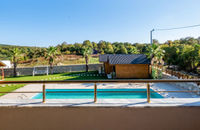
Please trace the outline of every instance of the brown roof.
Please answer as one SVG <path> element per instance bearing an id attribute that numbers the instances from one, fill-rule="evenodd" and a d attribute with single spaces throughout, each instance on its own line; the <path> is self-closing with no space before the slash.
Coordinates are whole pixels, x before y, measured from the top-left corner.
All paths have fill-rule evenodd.
<path id="1" fill-rule="evenodd" d="M 5 67 L 7 65 L 5 64 L 4 63 L 0 61 L 0 67 Z"/>

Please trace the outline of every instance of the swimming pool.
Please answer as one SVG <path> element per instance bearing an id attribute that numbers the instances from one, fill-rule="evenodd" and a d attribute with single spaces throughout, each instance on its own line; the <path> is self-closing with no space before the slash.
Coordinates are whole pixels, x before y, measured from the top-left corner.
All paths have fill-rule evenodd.
<path id="1" fill-rule="evenodd" d="M 146 89 L 97 89 L 97 98 L 100 99 L 128 99 L 135 98 L 133 99 L 147 98 Z M 94 97 L 94 89 L 46 89 L 46 99 L 93 99 Z M 161 95 L 155 92 L 152 90 L 149 91 L 154 92 L 150 94 L 151 98 L 163 98 Z M 40 93 L 38 94 L 31 99 L 42 99 L 42 93 Z M 144 91 L 142 92 L 137 92 L 139 91 Z M 58 92 L 59 93 L 54 93 L 54 92 Z"/>

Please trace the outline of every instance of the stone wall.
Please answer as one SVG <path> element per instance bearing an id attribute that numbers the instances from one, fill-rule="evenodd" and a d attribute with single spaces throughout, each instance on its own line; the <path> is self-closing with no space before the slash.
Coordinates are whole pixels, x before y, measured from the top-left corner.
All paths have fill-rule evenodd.
<path id="1" fill-rule="evenodd" d="M 54 66 L 53 69 L 53 73 L 59 73 L 72 72 L 81 71 L 85 71 L 86 67 L 85 64 L 80 64 L 82 65 L 72 65 L 58 66 Z M 17 73 L 19 76 L 23 76 L 32 75 L 33 73 L 33 69 L 35 68 L 31 67 L 26 67 L 22 68 L 17 68 Z M 90 71 L 94 71 L 99 70 L 99 68 L 103 65 L 101 64 L 89 64 L 89 69 Z M 5 77 L 8 77 L 13 76 L 13 68 L 8 68 L 4 69 L 4 71 Z M 44 70 L 48 67 L 37 67 L 38 70 Z M 0 70 L 0 76 L 2 72 Z"/>

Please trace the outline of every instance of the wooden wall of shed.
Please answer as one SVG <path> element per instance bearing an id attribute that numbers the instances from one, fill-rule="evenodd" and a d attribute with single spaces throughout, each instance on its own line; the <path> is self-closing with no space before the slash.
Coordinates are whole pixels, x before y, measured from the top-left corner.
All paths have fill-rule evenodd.
<path id="1" fill-rule="evenodd" d="M 150 77 L 149 72 L 149 65 L 147 64 L 122 64 L 120 65 L 115 65 L 116 67 L 116 78 L 148 78 Z"/>
<path id="2" fill-rule="evenodd" d="M 113 72 L 113 66 L 111 66 L 108 62 L 104 62 L 104 69 L 106 74 L 111 74 L 109 73 Z"/>
<path id="3" fill-rule="evenodd" d="M 149 65 L 149 74 L 150 78 L 152 74 L 152 67 L 153 66 Z"/>

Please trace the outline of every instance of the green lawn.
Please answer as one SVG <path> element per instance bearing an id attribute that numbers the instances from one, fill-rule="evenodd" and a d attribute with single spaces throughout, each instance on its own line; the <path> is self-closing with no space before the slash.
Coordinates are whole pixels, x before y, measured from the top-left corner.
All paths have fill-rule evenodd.
<path id="1" fill-rule="evenodd" d="M 97 71 L 93 71 L 89 72 L 75 72 L 65 73 L 49 75 L 47 76 L 48 75 L 31 76 L 23 76 L 13 77 L 5 78 L 5 81 L 41 81 L 42 79 L 42 81 L 46 80 L 44 81 L 57 80 L 84 80 L 101 79 L 106 79 L 108 78 L 104 75 L 99 75 Z M 25 86 L 22 84 L 12 84 L 10 85 L 1 85 L 0 88 L 0 92 L 10 92 L 15 90 L 19 88 Z M 7 94 L 5 93 L 0 93 L 0 96 Z"/>
<path id="2" fill-rule="evenodd" d="M 0 88 L 0 92 L 10 92 L 15 90 L 24 86 L 23 84 L 13 84 L 9 85 L 1 85 Z M 5 93 L 0 93 L 0 96 L 7 94 Z"/>
<path id="3" fill-rule="evenodd" d="M 100 79 L 106 79 L 108 78 L 104 75 L 99 75 L 97 71 L 92 71 L 90 72 L 73 72 L 57 74 L 50 75 L 46 75 L 32 76 L 23 76 L 13 77 L 5 78 L 5 81 L 42 81 L 59 80 L 83 80 Z"/>

